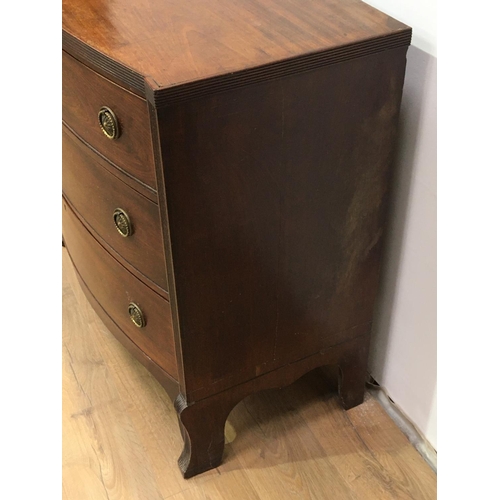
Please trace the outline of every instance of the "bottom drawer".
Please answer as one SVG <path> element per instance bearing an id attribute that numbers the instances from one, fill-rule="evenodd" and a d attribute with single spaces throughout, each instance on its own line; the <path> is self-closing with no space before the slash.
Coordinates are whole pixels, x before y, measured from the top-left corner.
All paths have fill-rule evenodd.
<path id="1" fill-rule="evenodd" d="M 177 372 L 170 303 L 135 277 L 108 253 L 86 229 L 63 198 L 63 235 L 65 244 L 76 270 L 96 300 L 121 330 L 149 357 L 177 381 Z"/>

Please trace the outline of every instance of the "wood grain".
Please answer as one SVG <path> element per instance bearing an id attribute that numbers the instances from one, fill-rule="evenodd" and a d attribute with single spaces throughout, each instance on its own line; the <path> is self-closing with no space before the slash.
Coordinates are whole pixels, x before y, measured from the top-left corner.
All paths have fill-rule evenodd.
<path id="1" fill-rule="evenodd" d="M 141 183 L 156 191 L 156 184 L 151 136 L 149 125 L 148 108 L 145 100 L 140 98 L 99 75 L 63 51 L 62 60 L 63 83 L 62 88 L 62 118 L 65 123 L 96 150 L 118 167 L 129 174 L 137 183 Z M 110 107 L 117 116 L 121 133 L 119 139 L 111 140 L 104 135 L 99 126 L 98 113 L 102 106 Z"/>
<path id="2" fill-rule="evenodd" d="M 299 72 L 302 64 L 306 65 L 318 55 L 329 54 L 353 45 L 349 58 L 369 54 L 371 44 L 380 52 L 394 37 L 400 45 L 408 45 L 411 29 L 359 0 L 325 0 L 313 2 L 298 0 L 220 0 L 216 2 L 197 0 L 187 2 L 155 0 L 123 0 L 119 2 L 105 2 L 101 0 L 63 0 L 63 7 L 63 48 L 116 76 L 127 85 L 140 89 L 140 74 L 148 78 L 148 83 L 155 89 L 167 89 L 191 82 L 206 81 L 224 74 L 234 81 L 232 76 L 249 69 L 271 66 L 264 76 L 270 80 L 275 63 L 298 61 L 293 67 L 293 73 Z M 318 64 L 330 64 L 339 60 L 328 58 Z M 254 70 L 244 78 L 256 79 Z M 398 37 L 401 33 L 406 35 L 401 41 Z M 278 67 L 281 74 L 284 68 Z"/>
<path id="3" fill-rule="evenodd" d="M 159 201 L 168 211 L 171 252 L 180 339 L 184 360 L 185 394 L 188 401 L 196 400 L 370 331 L 378 280 L 386 210 L 405 65 L 405 47 L 284 79 L 233 91 L 158 110 L 157 115 L 161 151 Z"/>
<path id="4" fill-rule="evenodd" d="M 188 403 L 182 393 L 176 398 L 174 405 L 178 414 L 185 447 L 179 459 L 179 466 L 183 475 L 187 478 L 218 466 L 222 461 L 224 445 L 224 428 L 227 417 L 234 407 L 250 394 L 273 388 L 282 388 L 291 384 L 308 372 L 325 365 L 332 365 L 340 368 L 342 372 L 342 382 L 339 387 L 339 396 L 345 410 L 362 403 L 364 394 L 364 378 L 369 336 L 365 335 L 281 367 L 204 399 Z"/>
<path id="5" fill-rule="evenodd" d="M 102 164 L 106 162 L 95 154 L 63 125 L 62 144 L 62 154 L 63 164 L 62 183 L 63 193 L 80 216 L 93 231 L 115 252 L 114 256 L 124 264 L 150 286 L 156 284 L 155 291 L 168 298 L 165 259 L 164 259 L 159 209 L 157 205 L 130 187 L 115 176 Z M 133 229 L 133 234 L 125 238 L 118 233 L 114 223 L 113 212 L 118 207 L 124 210 L 130 217 Z"/>
<path id="6" fill-rule="evenodd" d="M 66 247 L 79 275 L 85 284 L 91 291 L 95 299 L 123 332 L 148 356 L 175 379 L 177 379 L 177 367 L 175 355 L 170 307 L 169 303 L 130 273 L 101 246 L 83 225 L 63 197 L 63 228 Z M 128 314 L 128 304 L 133 301 L 142 308 L 147 322 L 143 328 L 137 328 L 131 321 Z"/>
<path id="7" fill-rule="evenodd" d="M 74 214 L 66 202 L 63 212 L 64 240 L 88 299 L 111 332 L 174 394 L 184 447 L 178 464 L 186 478 L 218 466 L 223 458 L 225 418 L 237 403 L 254 392 L 289 385 L 307 372 L 327 364 L 341 373 L 339 395 L 344 410 L 363 402 L 369 336 L 375 300 L 406 55 L 412 29 L 358 0 L 221 0 L 216 2 L 167 0 L 63 0 L 63 119 L 84 144 L 104 170 L 73 153 L 68 161 L 77 167 L 65 189 L 76 206 Z M 284 468 L 283 486 L 297 496 L 322 497 L 309 484 L 319 482 L 331 465 L 316 458 L 322 448 L 305 449 L 306 436 L 301 434 Z M 127 250 L 102 223 L 115 197 L 129 212 L 142 207 L 145 222 L 141 248 Z M 104 104 L 116 113 L 122 134 L 111 142 L 100 131 L 96 114 Z M 137 330 L 126 315 L 129 301 L 138 302 L 147 316 L 146 328 Z M 323 486 L 327 491 L 339 485 L 338 495 L 351 497 L 349 482 L 340 471 Z M 134 482 L 126 486 L 134 497 L 158 498 L 149 470 L 147 491 L 140 492 Z M 105 467 L 99 467 L 107 496 L 122 498 L 117 479 L 108 484 Z M 154 290 L 163 274 L 162 260 L 166 265 L 170 304 Z M 209 496 L 235 496 L 235 488 L 222 482 Z M 122 190 L 110 174 L 114 168 L 133 191 Z M 262 495 L 251 481 L 242 489 L 249 498 Z M 301 455 L 310 457 L 305 470 L 296 470 L 294 465 Z M 156 207 L 134 194 L 147 191 Z M 246 474 L 238 470 L 240 484 L 247 484 Z M 104 463 L 103 450 L 97 449 L 98 464 Z M 155 214 L 159 214 L 162 240 L 158 231 Z"/>
<path id="8" fill-rule="evenodd" d="M 436 476 L 375 400 L 367 395 L 363 404 L 347 412 L 343 411 L 336 395 L 320 372 L 313 372 L 285 389 L 268 391 L 249 396 L 233 410 L 226 425 L 226 447 L 224 464 L 216 469 L 185 481 L 178 472 L 177 459 L 182 443 L 172 402 L 151 374 L 136 361 L 106 329 L 88 303 L 79 285 L 67 252 L 63 248 L 63 499 L 68 500 L 197 500 L 201 499 L 280 500 L 286 498 L 356 500 L 402 499 L 431 500 L 436 498 Z"/>

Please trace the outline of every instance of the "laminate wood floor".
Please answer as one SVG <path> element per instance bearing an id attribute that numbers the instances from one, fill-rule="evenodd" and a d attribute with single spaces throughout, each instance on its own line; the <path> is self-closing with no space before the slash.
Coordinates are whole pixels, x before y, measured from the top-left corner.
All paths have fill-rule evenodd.
<path id="1" fill-rule="evenodd" d="M 88 304 L 79 286 L 67 253 L 63 248 L 63 499 L 68 500 L 195 500 L 354 499 L 436 499 L 436 476 L 377 402 L 369 394 L 362 405 L 346 412 L 341 409 L 336 394 L 319 372 L 312 372 L 285 389 L 268 391 L 249 397 L 236 406 L 228 418 L 224 461 L 220 467 L 188 480 L 183 480 L 176 465 L 182 446 L 176 416 L 171 401 L 158 383 L 110 334 Z"/>

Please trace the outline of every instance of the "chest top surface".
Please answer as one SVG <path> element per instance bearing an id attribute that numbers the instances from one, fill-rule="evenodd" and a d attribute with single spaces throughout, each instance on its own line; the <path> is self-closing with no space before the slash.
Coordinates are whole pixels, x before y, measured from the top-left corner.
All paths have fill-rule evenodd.
<path id="1" fill-rule="evenodd" d="M 296 58 L 338 49 L 358 43 L 381 45 L 410 32 L 408 27 L 358 0 L 322 0 L 311 2 L 299 0 L 122 0 L 63 0 L 63 35 L 68 43 L 87 46 L 99 56 L 117 62 L 139 78 L 147 77 L 158 90 L 229 74 Z"/>

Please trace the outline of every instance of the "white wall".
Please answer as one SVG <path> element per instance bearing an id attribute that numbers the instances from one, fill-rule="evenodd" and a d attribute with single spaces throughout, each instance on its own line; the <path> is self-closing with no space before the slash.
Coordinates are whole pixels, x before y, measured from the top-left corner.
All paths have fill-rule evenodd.
<path id="1" fill-rule="evenodd" d="M 371 350 L 370 369 L 373 376 L 395 402 L 414 423 L 433 446 L 437 449 L 436 408 L 436 201 L 437 196 L 436 169 L 436 0 L 367 0 L 369 4 L 388 14 L 413 28 L 413 41 L 407 55 L 407 66 L 400 121 L 400 135 L 390 221 L 382 271 L 381 296 L 378 303 Z"/>

